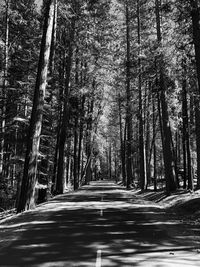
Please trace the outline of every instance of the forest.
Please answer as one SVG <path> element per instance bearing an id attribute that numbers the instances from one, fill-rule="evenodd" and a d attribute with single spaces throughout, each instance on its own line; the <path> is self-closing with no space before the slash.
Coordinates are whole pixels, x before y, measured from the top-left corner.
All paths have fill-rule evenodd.
<path id="1" fill-rule="evenodd" d="M 108 178 L 122 183 L 127 189 L 135 187 L 144 190 L 163 190 L 169 195 L 180 188 L 192 191 L 200 188 L 200 23 L 200 4 L 198 0 L 139 0 L 135 1 L 125 0 L 17 0 L 0 0 L 0 211 L 15 208 L 19 212 L 31 209 L 37 204 L 45 201 L 55 195 L 62 194 L 69 190 L 75 190 L 91 181 Z"/>

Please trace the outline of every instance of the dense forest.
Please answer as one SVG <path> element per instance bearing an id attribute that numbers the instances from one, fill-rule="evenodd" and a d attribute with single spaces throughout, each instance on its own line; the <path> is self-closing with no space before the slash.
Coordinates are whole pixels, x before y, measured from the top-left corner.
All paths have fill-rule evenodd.
<path id="1" fill-rule="evenodd" d="M 0 211 L 16 207 L 18 212 L 33 208 L 35 204 L 44 201 L 53 195 L 62 194 L 68 190 L 75 190 L 95 179 L 114 179 L 128 188 L 137 187 L 141 189 L 164 190 L 168 194 L 181 188 L 192 191 L 200 188 L 200 12 L 199 0 L 139 0 L 135 1 L 123 0 L 47 0 L 41 1 L 27 0 L 0 0 Z"/>

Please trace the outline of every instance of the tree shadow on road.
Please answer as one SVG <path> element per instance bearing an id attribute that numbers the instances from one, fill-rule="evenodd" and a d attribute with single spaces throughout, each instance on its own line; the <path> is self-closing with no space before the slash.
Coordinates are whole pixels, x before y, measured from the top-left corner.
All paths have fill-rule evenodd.
<path id="1" fill-rule="evenodd" d="M 25 213 L 19 216 L 13 221 L 4 224 L 0 230 L 8 233 L 11 237 L 17 239 L 11 243 L 0 251 L 0 266 L 47 266 L 86 267 L 95 266 L 97 251 L 101 249 L 102 261 L 102 266 L 117 266 L 121 267 L 132 266 L 199 266 L 198 242 L 194 242 L 194 238 L 199 235 L 199 229 L 194 225 L 185 225 L 182 220 L 175 215 L 170 214 L 159 208 L 150 206 L 139 201 L 131 202 L 129 197 L 125 198 L 124 192 L 112 189 L 102 190 L 103 195 L 103 199 L 95 192 L 93 198 L 88 194 L 88 190 L 83 190 L 76 194 L 71 194 L 63 196 L 40 206 L 37 210 Z"/>

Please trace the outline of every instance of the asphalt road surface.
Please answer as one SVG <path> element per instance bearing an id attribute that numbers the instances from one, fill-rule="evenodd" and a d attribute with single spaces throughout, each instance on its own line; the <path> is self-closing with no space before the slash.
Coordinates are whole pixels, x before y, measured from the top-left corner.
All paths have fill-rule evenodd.
<path id="1" fill-rule="evenodd" d="M 49 202 L 39 206 L 33 211 L 26 212 L 3 222 L 0 225 L 0 266 L 25 266 L 29 267 L 33 266 L 52 267 L 107 267 L 146 266 L 150 267 L 169 266 L 200 266 L 200 249 L 199 237 L 200 229 L 194 224 L 184 222 L 178 215 L 166 213 L 164 209 L 135 196 L 133 192 L 124 189 L 109 181 L 101 181 L 97 182 L 93 182 L 89 185 L 76 192 L 63 195 L 55 198 Z"/>

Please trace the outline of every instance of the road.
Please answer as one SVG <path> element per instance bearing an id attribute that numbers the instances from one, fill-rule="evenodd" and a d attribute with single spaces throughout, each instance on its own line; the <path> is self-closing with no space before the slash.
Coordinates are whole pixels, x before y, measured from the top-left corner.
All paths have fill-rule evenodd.
<path id="1" fill-rule="evenodd" d="M 200 266 L 199 239 L 199 234 L 200 230 L 193 224 L 186 224 L 177 214 L 169 214 L 162 208 L 139 198 L 132 192 L 124 189 L 109 181 L 94 182 L 78 191 L 59 196 L 46 203 L 39 206 L 34 210 L 22 214 L 1 223 L 0 226 L 0 266 L 25 266 L 29 267 L 33 266 L 52 267 L 107 267 L 146 266 L 150 267 L 161 266 Z"/>

